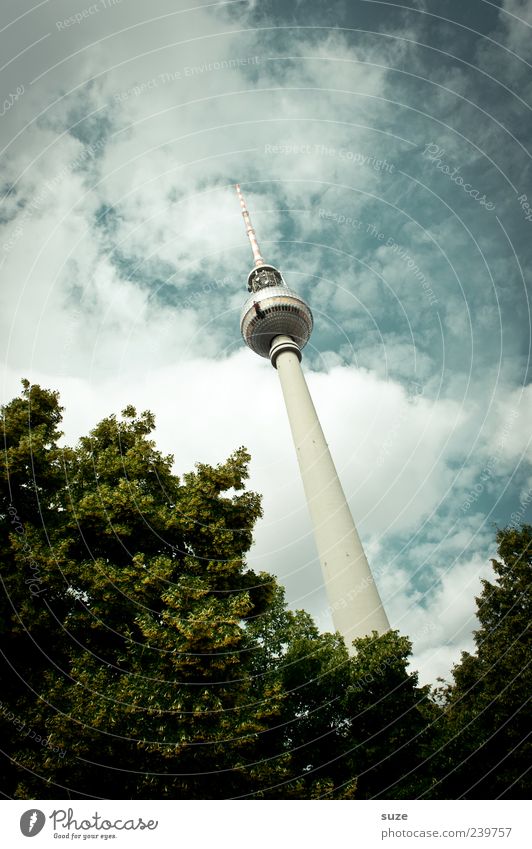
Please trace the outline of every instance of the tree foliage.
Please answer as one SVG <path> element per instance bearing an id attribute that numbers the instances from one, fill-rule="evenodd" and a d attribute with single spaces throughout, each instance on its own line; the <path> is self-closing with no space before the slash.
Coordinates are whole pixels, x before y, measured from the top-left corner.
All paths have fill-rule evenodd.
<path id="1" fill-rule="evenodd" d="M 396 632 L 357 640 L 352 658 L 338 634 L 321 634 L 307 612 L 287 610 L 282 589 L 269 573 L 255 573 L 246 562 L 256 521 L 261 515 L 260 496 L 246 489 L 249 456 L 242 447 L 217 467 L 201 463 L 180 478 L 173 472 L 173 457 L 161 455 L 152 439 L 154 416 L 127 407 L 120 417 L 108 416 L 74 447 L 60 446 L 62 410 L 57 394 L 24 381 L 22 394 L 3 408 L 4 460 L 0 474 L 1 677 L 0 724 L 4 740 L 3 793 L 21 798 L 378 798 L 455 797 L 454 785 L 469 789 L 483 759 L 499 766 L 478 790 L 525 787 L 514 779 L 528 753 L 519 747 L 524 728 L 521 711 L 528 648 L 526 627 L 530 614 L 530 529 L 500 535 L 501 562 L 495 564 L 498 584 L 485 583 L 479 606 L 478 655 L 464 657 L 441 706 L 408 668 L 411 644 Z"/>
<path id="2" fill-rule="evenodd" d="M 530 699 L 532 691 L 531 645 L 532 599 L 532 526 L 525 525 L 520 528 L 508 528 L 497 532 L 499 559 L 492 561 L 495 577 L 494 581 L 483 580 L 481 595 L 476 599 L 480 626 L 475 633 L 476 654 L 463 653 L 461 661 L 453 670 L 454 683 L 447 691 L 446 729 L 449 749 L 453 754 L 442 782 L 446 794 L 452 791 L 455 797 L 474 798 L 529 798 L 531 789 L 530 772 L 532 756 Z"/>

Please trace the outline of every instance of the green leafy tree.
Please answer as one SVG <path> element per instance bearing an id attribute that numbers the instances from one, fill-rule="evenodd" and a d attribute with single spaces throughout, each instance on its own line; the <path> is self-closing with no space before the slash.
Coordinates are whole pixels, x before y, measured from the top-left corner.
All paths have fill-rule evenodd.
<path id="1" fill-rule="evenodd" d="M 2 790 L 17 797 L 280 798 L 395 798 L 524 795 L 530 792 L 525 775 L 530 761 L 526 701 L 530 686 L 530 527 L 500 532 L 495 583 L 485 582 L 480 599 L 476 655 L 465 654 L 454 672 L 455 684 L 434 697 L 409 668 L 410 642 L 396 632 L 356 640 L 352 658 L 338 634 L 321 634 L 307 612 L 287 610 L 282 590 L 268 573 L 255 574 L 245 563 L 255 524 L 261 513 L 259 496 L 245 489 L 249 457 L 242 447 L 217 467 L 201 464 L 180 479 L 173 471 L 173 457 L 160 454 L 152 440 L 154 417 L 127 407 L 121 418 L 107 417 L 74 447 L 60 447 L 62 410 L 57 394 L 23 382 L 23 394 L 2 409 L 4 451 L 0 479 L 1 674 L 0 723 L 4 741 Z"/>
<path id="2" fill-rule="evenodd" d="M 417 672 L 407 670 L 412 648 L 409 640 L 394 630 L 380 636 L 376 634 L 355 640 L 356 653 L 352 663 L 352 678 L 343 700 L 345 714 L 349 721 L 350 757 L 353 771 L 357 776 L 359 798 L 416 798 L 429 790 L 433 782 L 433 768 L 428 759 L 437 746 L 437 731 L 435 722 L 439 714 L 438 706 L 430 699 L 430 686 L 419 687 Z"/>
<path id="3" fill-rule="evenodd" d="M 59 447 L 61 412 L 57 395 L 25 382 L 22 395 L 3 408 L 4 456 L 1 484 L 2 510 L 3 653 L 1 722 L 8 745 L 2 786 L 8 795 L 43 797 L 272 798 L 351 797 L 355 787 L 347 768 L 327 770 L 332 744 L 340 751 L 346 737 L 337 694 L 347 685 L 350 660 L 339 636 L 320 635 L 308 614 L 287 612 L 282 591 L 270 575 L 247 569 L 245 559 L 261 509 L 259 496 L 245 490 L 249 457 L 242 448 L 217 468 L 202 464 L 179 480 L 172 470 L 173 457 L 161 455 L 151 439 L 153 415 L 125 408 L 121 421 L 110 415 L 74 448 Z"/>
<path id="4" fill-rule="evenodd" d="M 216 469 L 201 463 L 181 481 L 172 473 L 172 458 L 162 456 L 148 437 L 154 426 L 153 416 L 125 409 L 123 421 L 107 417 L 75 449 L 57 448 L 61 412 L 56 395 L 25 384 L 22 396 L 3 409 L 5 452 L 3 487 L 2 579 L 4 584 L 5 678 L 12 685 L 5 701 L 4 725 L 14 722 L 8 715 L 22 717 L 32 736 L 12 734 L 11 760 L 17 765 L 16 795 L 58 796 L 65 789 L 72 795 L 213 798 L 263 792 L 286 777 L 286 757 L 282 751 L 264 761 L 264 736 L 279 708 L 278 683 L 265 680 L 259 689 L 252 675 L 252 647 L 246 629 L 246 619 L 264 612 L 275 592 L 271 576 L 247 570 L 244 557 L 251 543 L 253 526 L 261 511 L 259 496 L 244 490 L 249 457 L 242 448 Z"/>
<path id="5" fill-rule="evenodd" d="M 280 677 L 282 697 L 282 735 L 291 755 L 291 767 L 304 786 L 308 798 L 414 798 L 429 790 L 434 780 L 428 758 L 437 746 L 438 732 L 435 723 L 441 711 L 431 699 L 428 687 L 418 687 L 417 673 L 407 670 L 411 649 L 410 641 L 393 631 L 380 636 L 376 634 L 355 641 L 356 655 L 350 658 L 340 635 L 320 634 L 310 616 L 302 611 L 292 613 L 286 610 L 281 596 L 276 607 L 254 625 L 266 650 L 257 656 L 257 660 Z"/>
<path id="6" fill-rule="evenodd" d="M 276 731 L 272 731 L 275 748 L 282 748 L 290 753 L 290 774 L 298 786 L 300 795 L 305 798 L 352 798 L 356 793 L 356 782 L 349 760 L 345 758 L 345 750 L 349 747 L 346 721 L 342 703 L 342 696 L 351 678 L 351 664 L 344 642 L 338 634 L 320 634 L 310 615 L 303 611 L 292 612 L 286 609 L 283 592 L 278 589 L 278 598 L 267 613 L 248 626 L 263 649 L 255 655 L 255 668 L 258 675 L 268 675 L 278 682 L 282 696 L 281 709 Z M 286 779 L 285 789 L 293 785 Z"/>
<path id="7" fill-rule="evenodd" d="M 492 561 L 495 575 L 495 581 L 484 580 L 481 594 L 476 600 L 480 628 L 475 632 L 476 654 L 463 653 L 461 661 L 453 670 L 454 683 L 445 691 L 448 767 L 441 781 L 442 793 L 457 798 L 529 798 L 531 791 L 530 768 L 532 757 L 530 697 L 532 690 L 532 647 L 531 632 L 532 610 L 532 526 L 526 524 L 520 528 L 509 528 L 497 531 L 498 559 Z"/>
<path id="8" fill-rule="evenodd" d="M 65 642 L 52 620 L 43 597 L 44 578 L 42 556 L 48 545 L 48 536 L 60 523 L 57 494 L 63 483 L 63 455 L 57 444 L 62 433 L 59 429 L 62 411 L 58 401 L 58 395 L 23 381 L 22 396 L 13 400 L 2 412 L 2 461 L 0 468 L 0 573 L 2 591 L 0 595 L 0 652 L 1 670 L 0 725 L 5 756 L 0 766 L 2 787 L 11 796 L 16 785 L 16 760 L 18 751 L 30 748 L 38 732 L 29 719 L 46 669 L 55 663 L 60 666 L 66 662 Z M 61 599 L 57 599 L 56 611 L 61 617 L 69 607 Z"/>

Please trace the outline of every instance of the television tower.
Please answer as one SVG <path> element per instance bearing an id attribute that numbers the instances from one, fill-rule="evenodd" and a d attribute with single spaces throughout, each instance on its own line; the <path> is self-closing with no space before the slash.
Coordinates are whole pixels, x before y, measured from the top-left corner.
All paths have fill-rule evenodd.
<path id="1" fill-rule="evenodd" d="M 241 331 L 245 342 L 254 352 L 269 359 L 279 375 L 301 473 L 334 626 L 344 639 L 351 654 L 353 641 L 356 637 L 370 635 L 374 630 L 381 634 L 389 630 L 390 626 L 342 488 L 301 368 L 302 349 L 309 340 L 314 325 L 310 307 L 298 294 L 288 288 L 280 272 L 263 259 L 245 202 L 238 184 L 236 188 L 254 260 L 254 267 L 248 276 L 247 287 L 251 294 L 241 311 Z"/>

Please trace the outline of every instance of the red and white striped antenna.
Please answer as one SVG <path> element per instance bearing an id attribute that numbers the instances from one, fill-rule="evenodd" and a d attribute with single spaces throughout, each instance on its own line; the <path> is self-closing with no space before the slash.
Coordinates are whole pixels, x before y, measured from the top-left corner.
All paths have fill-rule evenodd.
<path id="1" fill-rule="evenodd" d="M 242 214 L 245 224 L 248 237 L 251 245 L 255 266 L 257 267 L 265 264 L 265 261 L 262 256 L 258 244 L 254 228 L 253 228 L 248 210 L 245 203 L 239 184 L 236 184 L 236 189 L 240 202 Z"/>

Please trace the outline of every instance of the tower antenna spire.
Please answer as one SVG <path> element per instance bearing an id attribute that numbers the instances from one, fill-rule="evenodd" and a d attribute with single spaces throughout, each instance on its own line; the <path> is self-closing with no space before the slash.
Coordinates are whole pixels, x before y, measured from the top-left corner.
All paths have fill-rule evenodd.
<path id="1" fill-rule="evenodd" d="M 252 225 L 249 213 L 244 199 L 239 184 L 236 184 L 236 190 L 240 202 L 242 214 L 245 224 L 248 237 L 251 245 L 255 266 L 258 267 L 266 263 L 261 254 L 254 229 Z"/>

